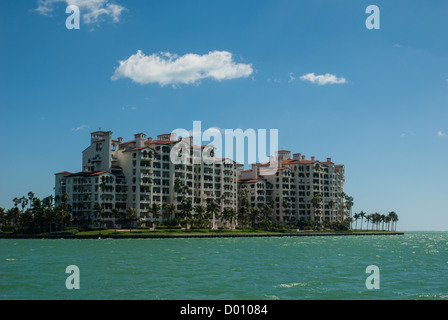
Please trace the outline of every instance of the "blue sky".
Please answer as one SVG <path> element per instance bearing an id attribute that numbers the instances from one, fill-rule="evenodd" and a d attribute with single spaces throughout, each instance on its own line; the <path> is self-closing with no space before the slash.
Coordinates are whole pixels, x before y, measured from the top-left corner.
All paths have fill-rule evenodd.
<path id="1" fill-rule="evenodd" d="M 203 130 L 212 127 L 235 129 L 279 129 L 279 149 L 287 149 L 324 160 L 328 157 L 346 166 L 345 191 L 355 199 L 354 211 L 386 213 L 393 210 L 399 214 L 399 230 L 448 230 L 447 188 L 448 132 L 448 52 L 446 16 L 448 3 L 441 1 L 410 1 L 226 0 L 168 1 L 80 0 L 0 1 L 0 132 L 2 139 L 0 164 L 3 169 L 0 185 L 0 207 L 11 208 L 13 198 L 33 191 L 42 198 L 53 192 L 55 171 L 81 171 L 81 153 L 89 142 L 90 133 L 100 127 L 131 141 L 135 133 L 144 132 L 153 137 L 179 128 L 192 129 L 193 121 L 201 121 Z M 222 62 L 219 75 L 229 72 L 227 77 L 204 76 L 190 83 L 182 83 L 191 71 L 173 72 L 164 85 L 159 84 L 157 76 L 144 75 L 146 81 L 135 81 L 134 74 L 126 74 L 119 66 L 121 60 L 129 65 L 140 49 L 143 64 L 150 57 L 172 62 L 192 55 L 214 66 Z M 65 23 L 68 15 L 65 10 L 68 4 L 80 5 L 80 30 L 68 30 Z M 376 4 L 380 10 L 380 30 L 368 30 L 365 25 L 367 5 Z M 335 76 L 341 83 L 320 85 L 300 78 L 307 74 Z M 210 54 L 212 52 L 230 52 L 230 61 Z"/>

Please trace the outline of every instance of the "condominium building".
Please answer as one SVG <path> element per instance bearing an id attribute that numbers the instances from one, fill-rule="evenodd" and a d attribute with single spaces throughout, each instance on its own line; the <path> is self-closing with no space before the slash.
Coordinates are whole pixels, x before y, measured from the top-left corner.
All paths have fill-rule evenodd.
<path id="1" fill-rule="evenodd" d="M 192 137 L 183 137 L 179 139 L 174 133 L 158 135 L 156 140 L 141 133 L 135 134 L 132 141 L 123 142 L 123 138 L 112 139 L 112 131 L 97 131 L 91 133 L 90 145 L 82 152 L 82 171 L 73 173 L 65 171 L 55 174 L 55 198 L 57 202 L 62 199 L 62 195 L 66 192 L 74 219 L 90 218 L 96 212 L 95 206 L 99 203 L 106 215 L 114 209 L 123 210 L 133 208 L 137 216 L 143 224 L 149 225 L 155 218 L 162 219 L 164 205 L 173 204 L 178 210 L 183 200 L 189 200 L 193 206 L 201 205 L 205 207 L 211 200 L 217 203 L 221 212 L 226 208 L 238 210 L 238 191 L 247 190 L 247 199 L 252 207 L 271 206 L 274 221 L 340 221 L 347 216 L 343 198 L 344 166 L 334 164 L 329 157 L 323 162 L 317 160 L 313 157 L 307 159 L 299 153 L 292 154 L 287 150 L 277 151 L 273 169 L 273 163 L 254 163 L 249 170 L 244 170 L 244 165 L 229 159 L 217 159 L 213 157 L 214 148 L 210 146 L 194 146 Z M 151 208 L 154 203 L 159 204 L 162 210 L 160 217 L 152 217 Z M 105 219 L 106 223 L 111 227 L 113 219 Z M 214 226 L 218 225 L 220 221 L 213 221 Z M 172 157 L 183 153 L 184 157 Z M 213 161 L 204 161 L 211 157 Z"/>
<path id="2" fill-rule="evenodd" d="M 153 219 L 150 210 L 152 204 L 157 203 L 163 208 L 166 204 L 174 204 L 178 209 L 182 199 L 189 199 L 193 206 L 198 205 L 206 206 L 207 202 L 214 201 L 219 204 L 221 211 L 228 207 L 236 210 L 237 202 L 237 171 L 236 163 L 228 159 L 214 159 L 214 161 L 202 161 L 206 151 L 213 154 L 213 147 L 193 146 L 191 137 L 177 139 L 176 134 L 161 134 L 155 139 L 148 137 L 143 133 L 135 134 L 132 141 L 123 142 L 123 138 L 113 139 L 111 131 L 97 131 L 91 133 L 90 145 L 83 151 L 82 160 L 82 171 L 74 173 L 64 171 L 55 174 L 55 198 L 60 199 L 63 193 L 67 193 L 74 219 L 89 218 L 94 211 L 95 204 L 100 204 L 105 212 L 109 212 L 114 208 L 121 210 L 128 208 L 134 208 L 137 217 L 145 224 L 149 224 Z M 171 157 L 172 152 L 182 152 L 186 147 L 190 157 L 182 157 L 183 161 L 172 161 Z M 107 225 L 111 225 L 113 219 L 106 220 Z M 203 150 L 211 147 L 211 151 Z"/>
<path id="3" fill-rule="evenodd" d="M 250 169 L 244 170 L 240 166 L 238 172 L 238 182 L 239 190 L 248 190 L 248 199 L 251 206 L 258 207 L 269 204 L 272 206 L 274 220 L 281 221 L 296 221 L 300 220 L 321 222 L 326 221 L 341 221 L 348 215 L 344 205 L 343 186 L 345 179 L 343 165 L 335 165 L 329 157 L 323 162 L 316 160 L 314 156 L 309 159 L 299 153 L 293 154 L 291 159 L 291 152 L 287 150 L 279 150 L 276 155 L 274 171 L 269 169 L 273 165 L 268 163 L 263 164 L 259 163 L 252 164 Z"/>

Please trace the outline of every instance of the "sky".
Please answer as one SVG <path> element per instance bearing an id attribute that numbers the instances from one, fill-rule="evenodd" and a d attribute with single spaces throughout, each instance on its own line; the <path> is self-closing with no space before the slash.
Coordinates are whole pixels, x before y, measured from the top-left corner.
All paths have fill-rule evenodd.
<path id="1" fill-rule="evenodd" d="M 32 191 L 40 198 L 54 193 L 54 173 L 62 171 L 81 172 L 82 151 L 90 144 L 90 133 L 100 128 L 128 141 L 141 131 L 152 137 L 180 128 L 192 130 L 194 121 L 201 121 L 201 129 L 278 129 L 279 149 L 285 149 L 324 161 L 329 157 L 337 164 L 344 164 L 346 172 L 344 191 L 354 198 L 353 212 L 398 213 L 398 230 L 448 230 L 448 148 L 448 51 L 446 15 L 448 5 L 447 1 L 321 0 L 186 0 L 142 1 L 107 0 L 18 0 L 0 2 L 0 133 L 2 144 L 0 155 L 0 207 L 10 208 L 14 197 L 20 197 Z M 366 23 L 374 12 L 365 10 L 370 5 L 377 5 L 379 29 L 368 29 Z M 73 28 L 76 11 L 65 10 L 70 4 L 79 7 L 79 29 Z"/>

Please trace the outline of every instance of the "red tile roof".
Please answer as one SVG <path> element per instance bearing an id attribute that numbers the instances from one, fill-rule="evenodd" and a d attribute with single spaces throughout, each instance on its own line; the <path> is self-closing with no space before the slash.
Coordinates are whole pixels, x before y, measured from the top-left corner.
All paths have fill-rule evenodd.
<path id="1" fill-rule="evenodd" d="M 254 183 L 260 181 L 260 179 L 245 179 L 243 180 L 237 180 L 237 182 L 242 183 Z"/>
<path id="2" fill-rule="evenodd" d="M 153 140 L 149 141 L 147 140 L 146 139 L 145 144 L 170 144 L 175 143 L 180 141 L 182 140 L 165 141 L 167 140 Z"/>
<path id="3" fill-rule="evenodd" d="M 61 172 L 55 173 L 55 175 L 63 174 L 66 175 L 73 174 L 70 172 L 65 171 Z"/>
<path id="4" fill-rule="evenodd" d="M 145 147 L 140 147 L 129 149 L 122 152 L 126 152 L 133 151 L 144 149 L 151 149 L 152 151 L 151 147 L 147 146 L 143 146 Z"/>
<path id="5" fill-rule="evenodd" d="M 85 172 L 71 173 L 67 175 L 64 176 L 66 177 L 70 177 L 81 176 L 85 177 L 94 176 L 100 175 L 106 173 L 111 173 L 107 171 L 97 171 L 95 172 Z"/>

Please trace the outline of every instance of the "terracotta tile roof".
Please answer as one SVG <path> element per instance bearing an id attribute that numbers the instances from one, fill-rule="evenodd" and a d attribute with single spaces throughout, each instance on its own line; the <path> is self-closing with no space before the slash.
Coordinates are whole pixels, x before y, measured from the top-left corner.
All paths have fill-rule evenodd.
<path id="1" fill-rule="evenodd" d="M 124 144 L 135 143 L 135 140 L 131 140 L 133 141 L 129 141 L 120 143 L 120 145 Z"/>
<path id="2" fill-rule="evenodd" d="M 65 171 L 56 173 L 54 174 L 56 175 L 62 174 L 65 175 L 73 174 L 70 172 Z"/>
<path id="3" fill-rule="evenodd" d="M 67 175 L 64 176 L 67 177 L 71 177 L 80 176 L 84 177 L 95 176 L 100 175 L 106 173 L 111 173 L 107 171 L 97 171 L 95 172 L 85 172 L 71 173 Z"/>
<path id="4" fill-rule="evenodd" d="M 145 144 L 170 144 L 175 143 L 180 141 L 182 140 L 165 141 L 167 140 L 154 140 L 148 141 L 149 140 L 145 141 Z"/>
<path id="5" fill-rule="evenodd" d="M 148 146 L 143 146 L 145 147 L 140 147 L 129 149 L 122 152 L 126 152 L 133 151 L 144 149 L 151 149 L 152 151 L 152 148 Z"/>
<path id="6" fill-rule="evenodd" d="M 242 180 L 237 180 L 238 183 L 254 183 L 260 181 L 260 179 L 246 179 Z"/>

